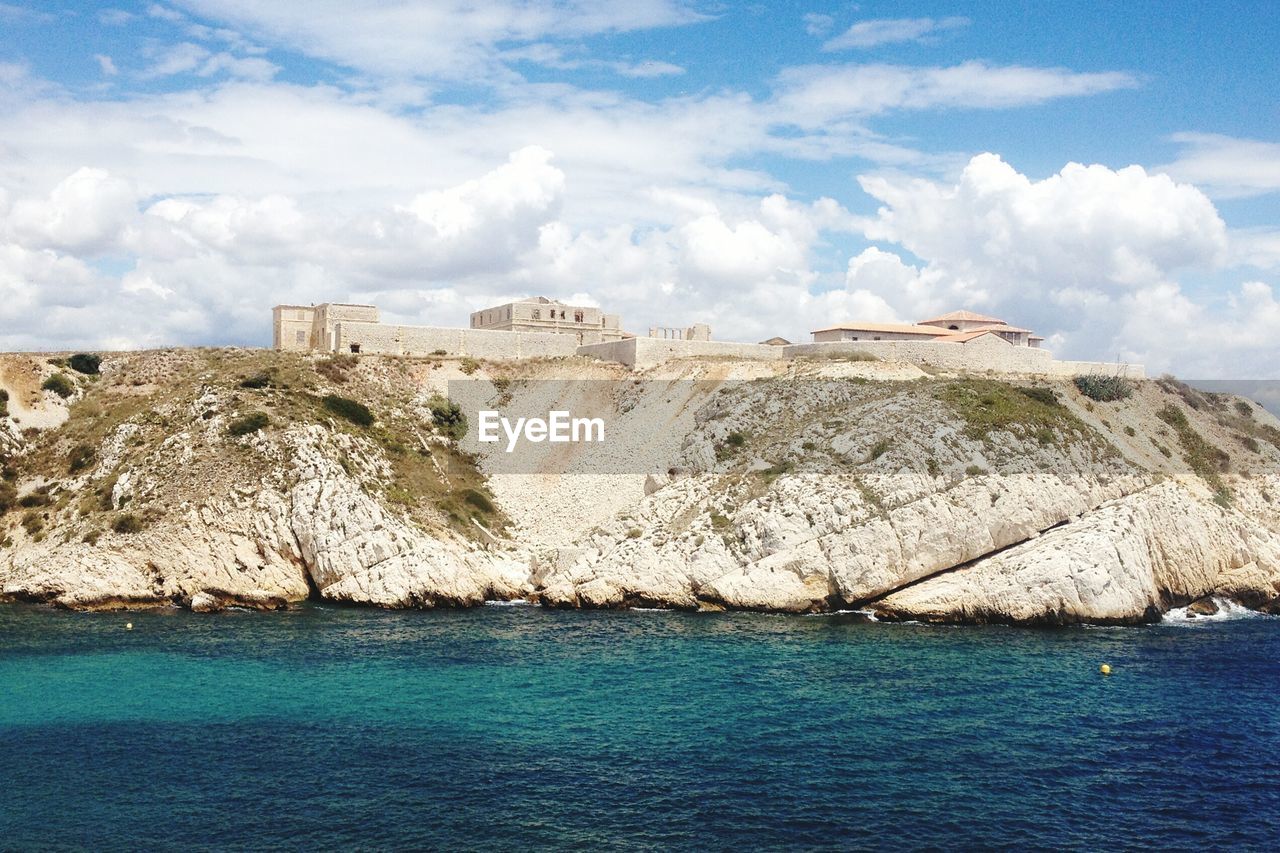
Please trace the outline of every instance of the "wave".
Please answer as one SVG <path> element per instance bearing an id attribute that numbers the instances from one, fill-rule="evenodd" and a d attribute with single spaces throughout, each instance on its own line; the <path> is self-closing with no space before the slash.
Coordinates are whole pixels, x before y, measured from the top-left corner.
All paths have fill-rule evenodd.
<path id="1" fill-rule="evenodd" d="M 1218 609 L 1216 613 L 1208 615 L 1197 615 L 1189 613 L 1189 607 L 1173 608 L 1163 615 L 1161 623 L 1170 625 L 1186 627 L 1244 619 L 1268 618 L 1268 615 L 1252 610 L 1226 598 L 1214 597 L 1211 599 Z"/>
<path id="2" fill-rule="evenodd" d="M 486 600 L 483 606 L 496 607 L 532 606 L 533 603 L 525 599 L 512 599 L 510 600 Z"/>

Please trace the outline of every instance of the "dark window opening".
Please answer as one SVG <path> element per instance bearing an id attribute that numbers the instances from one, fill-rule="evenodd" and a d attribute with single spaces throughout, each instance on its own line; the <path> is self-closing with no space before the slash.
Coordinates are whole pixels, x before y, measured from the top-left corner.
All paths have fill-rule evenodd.
<path id="1" fill-rule="evenodd" d="M 957 325 L 950 325 L 947 329 L 954 331 L 959 331 L 959 329 Z"/>
<path id="2" fill-rule="evenodd" d="M 361 350 L 361 345 L 358 343 L 353 343 L 349 345 L 350 352 L 353 354 L 359 354 Z"/>

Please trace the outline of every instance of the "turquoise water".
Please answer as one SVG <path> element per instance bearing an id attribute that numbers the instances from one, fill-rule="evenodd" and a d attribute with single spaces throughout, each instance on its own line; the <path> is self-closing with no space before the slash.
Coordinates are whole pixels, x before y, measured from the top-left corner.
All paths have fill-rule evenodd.
<path id="1" fill-rule="evenodd" d="M 869 624 L 852 617 L 551 612 L 523 606 L 448 612 L 387 612 L 315 607 L 282 614 L 74 614 L 0 606 L 0 848 L 64 848 L 643 848 L 1198 847 L 1274 848 L 1280 829 L 1280 620 L 1261 618 L 1174 627 L 1041 630 Z M 1116 669 L 1108 679 L 1096 671 L 1104 660 Z"/>

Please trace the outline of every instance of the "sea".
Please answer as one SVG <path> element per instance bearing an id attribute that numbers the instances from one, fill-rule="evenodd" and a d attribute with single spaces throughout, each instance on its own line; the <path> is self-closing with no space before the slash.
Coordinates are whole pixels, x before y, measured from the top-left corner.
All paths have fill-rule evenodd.
<path id="1" fill-rule="evenodd" d="M 1210 619 L 1171 618 L 1145 627 L 1032 629 L 877 623 L 860 614 L 794 615 L 552 611 L 530 606 L 489 606 L 468 610 L 397 612 L 315 605 L 281 613 L 168 611 L 71 614 L 27 605 L 0 605 L 0 850 L 129 849 L 753 850 L 936 849 L 1276 849 L 1280 844 L 1280 619 L 1229 611 Z"/>

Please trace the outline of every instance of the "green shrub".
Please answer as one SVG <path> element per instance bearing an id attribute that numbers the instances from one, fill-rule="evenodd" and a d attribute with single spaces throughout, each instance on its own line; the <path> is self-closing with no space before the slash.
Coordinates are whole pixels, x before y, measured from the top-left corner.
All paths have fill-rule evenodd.
<path id="1" fill-rule="evenodd" d="M 8 408 L 9 395 L 8 390 L 0 389 L 0 417 L 7 417 L 9 413 Z"/>
<path id="2" fill-rule="evenodd" d="M 131 513 L 127 513 L 118 516 L 113 523 L 112 527 L 113 531 L 119 534 L 134 534 L 139 532 L 143 529 L 144 525 L 143 521 L 137 516 Z"/>
<path id="3" fill-rule="evenodd" d="M 1252 418 L 1254 414 L 1252 406 L 1247 402 L 1243 400 L 1236 400 L 1235 407 L 1240 416 L 1248 418 Z"/>
<path id="4" fill-rule="evenodd" d="M 35 537 L 43 531 L 44 527 L 43 519 L 36 511 L 29 511 L 23 517 L 21 523 L 23 527 L 31 537 Z"/>
<path id="5" fill-rule="evenodd" d="M 68 365 L 71 369 L 82 374 L 89 375 L 97 375 L 100 371 L 101 357 L 95 354 L 83 353 L 78 353 L 69 357 Z"/>
<path id="6" fill-rule="evenodd" d="M 992 380 L 969 379 L 947 383 L 936 390 L 933 396 L 949 405 L 965 422 L 965 434 L 972 438 L 985 440 L 993 431 L 1005 431 L 1029 438 L 1052 435 L 1055 443 L 1059 440 L 1071 441 L 1077 437 L 1087 435 L 1087 428 L 1070 411 L 1055 400 L 1049 405 L 1036 396 L 1026 394 L 1015 386 Z"/>
<path id="7" fill-rule="evenodd" d="M 1113 402 L 1130 397 L 1133 392 L 1133 384 L 1121 376 L 1094 375 L 1075 376 L 1074 383 L 1079 391 L 1085 396 L 1099 402 Z"/>
<path id="8" fill-rule="evenodd" d="M 1131 426 L 1125 426 L 1124 429 L 1125 434 L 1130 437 L 1136 437 L 1136 430 Z"/>
<path id="9" fill-rule="evenodd" d="M 372 425 L 375 421 L 373 414 L 367 406 L 355 400 L 335 395 L 326 395 L 321 401 L 326 410 L 357 425 L 367 427 Z"/>
<path id="10" fill-rule="evenodd" d="M 467 432 L 467 422 L 466 417 L 457 403 L 440 396 L 432 397 L 429 404 L 434 426 L 439 433 L 456 441 L 461 439 Z"/>
<path id="11" fill-rule="evenodd" d="M 468 504 L 486 514 L 491 514 L 495 512 L 495 507 L 486 495 L 475 489 L 468 489 L 463 492 L 463 500 Z"/>
<path id="12" fill-rule="evenodd" d="M 238 384 L 240 388 L 249 389 L 260 389 L 268 387 L 272 384 L 273 379 L 271 373 L 267 371 L 263 371 L 253 375 L 244 379 Z"/>
<path id="13" fill-rule="evenodd" d="M 802 444 L 802 449 L 806 451 L 813 451 L 817 449 L 817 443 L 810 441 L 804 441 Z"/>
<path id="14" fill-rule="evenodd" d="M 728 434 L 725 441 L 726 446 L 737 448 L 744 446 L 746 442 L 746 435 L 738 431 L 733 431 Z"/>
<path id="15" fill-rule="evenodd" d="M 467 375 L 472 375 L 479 369 L 480 364 L 476 359 L 469 357 L 462 357 L 459 362 L 459 367 L 462 372 Z"/>
<path id="16" fill-rule="evenodd" d="M 632 528 L 627 531 L 626 537 L 629 539 L 639 539 L 643 535 L 641 528 Z"/>
<path id="17" fill-rule="evenodd" d="M 75 391 L 75 385 L 66 375 L 60 372 L 56 372 L 46 379 L 42 385 L 42 389 L 53 392 L 63 399 L 69 398 Z"/>
<path id="18" fill-rule="evenodd" d="M 237 437 L 257 432 L 267 427 L 271 421 L 266 413 L 258 411 L 250 413 L 231 422 L 228 428 L 228 434 Z"/>
<path id="19" fill-rule="evenodd" d="M 926 458 L 926 468 L 931 477 L 937 477 L 941 472 L 941 468 L 938 462 L 932 455 Z"/>
<path id="20" fill-rule="evenodd" d="M 887 438 L 881 438 L 870 448 L 865 461 L 869 463 L 875 461 L 891 449 L 893 443 Z"/>
<path id="21" fill-rule="evenodd" d="M 82 539 L 82 542 L 91 546 L 95 546 L 101 534 L 101 531 L 94 529 L 85 533 Z"/>
<path id="22" fill-rule="evenodd" d="M 1060 405 L 1057 395 L 1051 388 L 1043 387 L 1021 386 L 1015 386 L 1016 390 L 1030 398 L 1049 406 L 1055 406 Z"/>
<path id="23" fill-rule="evenodd" d="M 781 475 L 789 472 L 793 467 L 793 463 L 788 460 L 784 460 L 765 469 L 759 472 L 766 484 L 771 484 Z"/>
<path id="24" fill-rule="evenodd" d="M 987 473 L 987 470 L 977 465 L 969 465 L 964 472 L 969 476 L 980 476 Z"/>
<path id="25" fill-rule="evenodd" d="M 16 489 L 10 482 L 0 482 L 0 516 L 7 512 L 17 504 Z"/>
<path id="26" fill-rule="evenodd" d="M 85 469 L 93 462 L 96 457 L 95 449 L 90 445 L 83 443 L 76 445 L 69 454 L 68 459 L 68 472 L 74 474 Z"/>
<path id="27" fill-rule="evenodd" d="M 1261 453 L 1261 447 L 1258 441 L 1251 436 L 1241 434 L 1237 436 L 1241 443 L 1249 450 L 1255 453 Z"/>
<path id="28" fill-rule="evenodd" d="M 443 349 L 437 349 L 429 353 L 433 356 L 444 356 L 448 355 L 447 350 Z"/>

